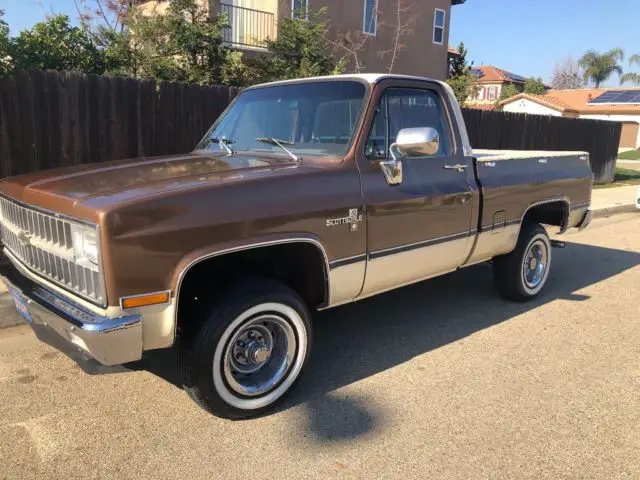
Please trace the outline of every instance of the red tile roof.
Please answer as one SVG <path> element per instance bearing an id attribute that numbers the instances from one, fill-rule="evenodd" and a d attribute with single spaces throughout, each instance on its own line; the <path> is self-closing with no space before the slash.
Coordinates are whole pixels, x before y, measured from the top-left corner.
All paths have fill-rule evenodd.
<path id="1" fill-rule="evenodd" d="M 476 104 L 467 104 L 466 103 L 465 108 L 482 110 L 487 110 L 491 111 L 496 109 L 496 106 L 493 104 L 484 104 L 478 103 Z"/>
<path id="2" fill-rule="evenodd" d="M 473 70 L 478 74 L 478 78 L 477 82 L 481 84 L 484 83 L 508 82 L 517 83 L 524 83 L 524 77 L 509 72 L 496 67 L 487 65 L 488 66 L 473 67 Z"/>
<path id="3" fill-rule="evenodd" d="M 550 90 L 544 95 L 520 94 L 499 103 L 502 105 L 521 98 L 526 98 L 549 107 L 560 111 L 577 112 L 581 114 L 594 114 L 627 113 L 640 114 L 640 104 L 589 104 L 589 101 L 610 90 L 636 90 L 640 93 L 640 88 L 637 87 L 633 88 L 601 88 L 597 89 L 593 88 L 582 89 Z"/>

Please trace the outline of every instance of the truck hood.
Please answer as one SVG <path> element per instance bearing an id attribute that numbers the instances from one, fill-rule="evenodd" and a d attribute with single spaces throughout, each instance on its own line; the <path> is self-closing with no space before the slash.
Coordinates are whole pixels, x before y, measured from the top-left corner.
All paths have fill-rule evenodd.
<path id="1" fill-rule="evenodd" d="M 251 152 L 229 156 L 223 154 L 201 153 L 127 160 L 97 164 L 90 164 L 35 173 L 9 178 L 0 182 L 0 193 L 27 204 L 75 217 L 98 221 L 100 214 L 117 205 L 181 189 L 206 187 L 224 182 L 288 173 L 300 166 L 289 159 L 269 154 Z"/>

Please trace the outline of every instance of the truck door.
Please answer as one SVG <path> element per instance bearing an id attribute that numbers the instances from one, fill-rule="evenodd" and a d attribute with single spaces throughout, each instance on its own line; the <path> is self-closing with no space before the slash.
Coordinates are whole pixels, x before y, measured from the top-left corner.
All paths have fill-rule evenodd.
<path id="1" fill-rule="evenodd" d="M 471 158 L 465 158 L 458 134 L 451 126 L 454 119 L 441 86 L 434 82 L 396 82 L 385 88 L 383 83 L 377 86 L 372 99 L 377 105 L 374 116 L 368 114 L 369 132 L 364 146 L 358 153 L 358 163 L 361 173 L 364 201 L 367 211 L 368 257 L 365 281 L 361 295 L 366 296 L 453 270 L 462 265 L 469 253 L 473 238 L 478 198 Z M 382 171 L 380 163 L 390 158 L 390 147 L 401 129 L 431 127 L 438 132 L 438 145 L 436 154 L 428 155 L 412 152 L 411 156 L 399 158 L 402 168 L 402 177 L 398 184 L 389 184 Z"/>

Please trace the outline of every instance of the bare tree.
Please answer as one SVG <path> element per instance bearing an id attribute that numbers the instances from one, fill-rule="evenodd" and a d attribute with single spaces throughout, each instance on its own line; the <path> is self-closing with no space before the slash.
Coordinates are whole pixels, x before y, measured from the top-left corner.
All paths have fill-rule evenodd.
<path id="1" fill-rule="evenodd" d="M 554 89 L 575 89 L 584 87 L 585 84 L 584 79 L 584 75 L 576 61 L 569 55 L 566 59 L 561 62 L 556 63 L 553 74 L 551 84 Z"/>
<path id="2" fill-rule="evenodd" d="M 417 22 L 417 18 L 414 12 L 415 2 L 411 0 L 394 0 L 393 8 L 386 20 L 378 22 L 378 29 L 386 29 L 391 32 L 389 48 L 379 50 L 377 54 L 382 58 L 390 55 L 388 72 L 392 73 L 400 53 L 406 46 L 402 41 L 403 37 L 413 33 L 413 28 Z M 366 67 L 361 57 L 368 49 L 369 44 L 373 37 L 362 32 L 349 31 L 332 35 L 330 26 L 323 35 L 323 39 L 334 47 L 335 51 L 343 53 L 343 59 L 349 62 L 348 69 L 356 73 L 362 72 Z M 385 18 L 385 14 L 376 8 L 374 13 L 376 19 Z"/>
<path id="3" fill-rule="evenodd" d="M 73 0 L 78 16 L 79 21 L 85 26 L 90 29 L 96 25 L 101 25 L 115 32 L 120 31 L 124 28 L 125 24 L 124 20 L 129 12 L 132 4 L 131 0 Z"/>
<path id="4" fill-rule="evenodd" d="M 417 21 L 416 15 L 413 11 L 416 3 L 412 0 L 395 0 L 395 7 L 392 13 L 389 17 L 392 23 L 386 22 L 381 22 L 380 26 L 384 28 L 388 28 L 392 30 L 392 42 L 389 49 L 378 51 L 379 57 L 391 56 L 388 69 L 388 73 L 392 73 L 397 58 L 402 50 L 406 48 L 406 45 L 402 43 L 402 37 L 413 34 L 413 29 Z"/>
<path id="5" fill-rule="evenodd" d="M 329 26 L 326 31 L 322 34 L 322 38 L 333 47 L 337 52 L 341 52 L 343 61 L 351 62 L 353 73 L 361 73 L 365 67 L 359 55 L 365 50 L 368 43 L 372 37 L 368 35 L 365 35 L 360 32 L 353 33 L 351 30 L 344 33 L 337 33 L 335 40 L 332 37 Z"/>

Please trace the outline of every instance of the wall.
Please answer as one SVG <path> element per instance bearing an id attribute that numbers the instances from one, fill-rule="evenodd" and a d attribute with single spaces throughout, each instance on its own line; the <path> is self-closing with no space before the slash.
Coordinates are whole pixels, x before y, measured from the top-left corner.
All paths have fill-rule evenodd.
<path id="1" fill-rule="evenodd" d="M 477 89 L 476 96 L 468 99 L 467 104 L 493 104 L 499 99 L 502 87 L 502 83 L 498 82 L 493 83 L 486 83 L 478 84 Z M 495 97 L 493 100 L 489 100 L 489 88 L 494 88 L 496 93 L 495 92 Z"/>
<path id="2" fill-rule="evenodd" d="M 532 101 L 528 99 L 521 99 L 505 104 L 503 107 L 503 111 L 508 112 L 532 114 L 541 115 L 562 116 L 562 112 L 548 107 Z"/>
<path id="3" fill-rule="evenodd" d="M 412 32 L 401 37 L 401 43 L 406 46 L 399 53 L 394 64 L 393 73 L 431 77 L 442 80 L 446 79 L 448 67 L 447 52 L 451 14 L 451 0 L 421 0 L 415 2 L 412 11 L 415 18 L 415 24 Z M 359 55 L 361 61 L 364 65 L 363 72 L 374 73 L 388 73 L 392 54 L 388 53 L 381 57 L 380 52 L 391 49 L 394 43 L 395 29 L 384 25 L 397 25 L 397 20 L 394 11 L 396 0 L 378 0 L 378 23 L 376 36 L 372 36 L 364 50 Z M 335 38 L 338 33 L 351 32 L 356 37 L 363 35 L 364 0 L 309 0 L 310 11 L 316 11 L 322 7 L 327 7 L 327 18 L 331 25 L 330 35 Z M 444 37 L 442 45 L 433 44 L 434 11 L 437 7 L 446 11 L 446 16 Z M 291 0 L 280 0 L 280 10 L 282 15 L 291 15 Z M 463 4 L 455 8 L 464 8 Z"/>
<path id="4" fill-rule="evenodd" d="M 640 123 L 640 113 L 636 115 L 593 115 L 581 114 L 580 118 L 588 119 L 605 120 L 621 122 L 636 122 Z M 637 148 L 640 148 L 640 131 L 639 131 L 637 140 L 636 145 Z"/>
<path id="5" fill-rule="evenodd" d="M 166 13 L 169 3 L 167 0 L 149 0 L 139 5 L 138 9 L 146 16 L 162 15 Z"/>

